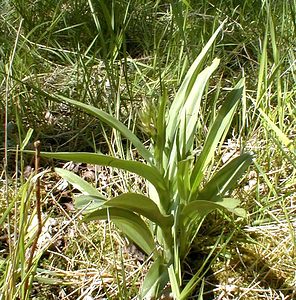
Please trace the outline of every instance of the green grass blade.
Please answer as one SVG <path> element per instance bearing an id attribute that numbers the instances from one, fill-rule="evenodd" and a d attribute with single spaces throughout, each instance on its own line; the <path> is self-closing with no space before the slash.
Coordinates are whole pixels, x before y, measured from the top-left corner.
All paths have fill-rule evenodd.
<path id="1" fill-rule="evenodd" d="M 258 108 L 258 110 L 263 119 L 266 123 L 269 128 L 274 131 L 279 141 L 289 149 L 289 150 L 294 151 L 295 151 L 296 147 L 295 141 L 293 144 L 293 141 L 290 139 L 288 137 L 270 118 L 268 116 L 261 108 Z"/>
<path id="2" fill-rule="evenodd" d="M 208 254 L 202 265 L 199 269 L 192 277 L 190 280 L 183 289 L 179 298 L 179 300 L 187 300 L 190 296 L 196 287 L 199 283 L 205 276 L 213 264 L 225 247 L 229 242 L 233 235 L 233 233 L 230 233 L 225 242 L 221 245 L 219 245 L 223 237 L 224 240 L 225 238 L 225 234 L 223 231 L 220 236 L 217 239 L 215 243 L 211 248 L 211 250 Z M 210 261 L 210 259 L 213 255 L 216 251 L 216 253 L 214 256 Z M 218 251 L 217 252 L 218 245 L 220 246 Z"/>

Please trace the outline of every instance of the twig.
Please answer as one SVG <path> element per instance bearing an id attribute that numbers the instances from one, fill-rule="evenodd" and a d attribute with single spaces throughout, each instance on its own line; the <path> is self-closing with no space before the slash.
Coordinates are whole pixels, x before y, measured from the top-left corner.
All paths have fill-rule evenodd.
<path id="1" fill-rule="evenodd" d="M 30 255 L 28 260 L 27 269 L 27 273 L 29 272 L 32 266 L 33 259 L 34 257 L 34 253 L 36 252 L 39 236 L 41 235 L 42 229 L 42 222 L 41 207 L 41 203 L 40 182 L 40 177 L 37 176 L 36 181 L 36 210 L 38 222 L 36 235 L 31 248 Z M 40 162 L 40 141 L 36 141 L 34 144 L 35 154 L 35 174 L 38 175 L 39 168 Z M 24 284 L 24 290 L 26 293 L 26 299 L 27 297 L 29 281 L 30 276 L 27 276 L 27 278 Z"/>

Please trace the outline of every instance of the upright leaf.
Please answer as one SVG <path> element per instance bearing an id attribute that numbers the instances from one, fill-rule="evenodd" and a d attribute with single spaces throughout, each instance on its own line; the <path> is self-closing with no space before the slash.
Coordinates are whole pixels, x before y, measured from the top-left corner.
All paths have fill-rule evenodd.
<path id="1" fill-rule="evenodd" d="M 187 98 L 183 100 L 183 105 L 180 109 L 180 111 L 177 111 L 175 117 L 176 134 L 174 138 L 173 145 L 167 147 L 170 149 L 169 154 L 170 154 L 168 166 L 168 173 L 170 178 L 176 177 L 177 162 L 186 158 L 191 149 L 193 145 L 194 137 L 196 130 L 198 122 L 199 113 L 200 105 L 205 86 L 209 78 L 217 67 L 219 63 L 219 59 L 215 59 L 212 64 L 197 75 L 195 80 L 190 90 Z"/>
<path id="2" fill-rule="evenodd" d="M 156 129 L 157 133 L 154 148 L 154 154 L 155 160 L 158 165 L 158 169 L 163 173 L 164 173 L 164 161 L 165 159 L 164 155 L 166 136 L 166 107 L 168 100 L 168 96 L 167 91 L 164 87 L 163 89 L 163 93 L 161 97 L 160 98 L 160 102 L 158 111 Z"/>
<path id="3" fill-rule="evenodd" d="M 143 284 L 141 288 L 140 297 L 140 299 L 158 299 L 162 291 L 168 282 L 169 280 L 168 269 L 166 265 L 164 263 L 162 257 L 158 257 L 153 263 L 145 277 Z"/>
<path id="4" fill-rule="evenodd" d="M 191 148 L 193 144 L 193 140 L 198 122 L 200 104 L 205 87 L 211 75 L 215 71 L 219 64 L 219 59 L 214 59 L 211 65 L 198 74 L 190 92 L 182 108 L 179 113 L 178 119 L 180 120 L 179 131 L 179 142 L 182 146 L 183 140 L 186 147 L 185 152 L 180 149 L 180 153 L 184 152 L 187 153 Z"/>
<path id="5" fill-rule="evenodd" d="M 195 200 L 197 194 L 199 185 L 202 179 L 205 169 L 214 156 L 215 151 L 217 146 L 226 130 L 228 130 L 234 115 L 235 110 L 237 106 L 238 102 L 241 97 L 243 91 L 244 85 L 244 79 L 241 79 L 236 85 L 233 90 L 229 93 L 225 100 L 212 126 L 209 131 L 202 151 L 198 157 L 194 168 L 192 172 L 191 179 L 191 187 L 192 185 L 191 195 L 190 199 Z"/>
<path id="6" fill-rule="evenodd" d="M 219 195 L 222 196 L 233 187 L 240 177 L 250 165 L 252 161 L 252 156 L 249 154 L 244 154 L 235 158 L 224 166 L 224 167 L 217 172 L 205 186 L 198 196 L 199 199 L 215 200 L 215 197 Z"/>
<path id="7" fill-rule="evenodd" d="M 176 131 L 178 127 L 179 119 L 176 117 L 183 106 L 196 80 L 196 78 L 201 69 L 204 60 L 208 52 L 222 28 L 224 24 L 224 21 L 217 29 L 202 50 L 189 69 L 181 85 L 173 102 L 169 111 L 168 118 L 167 131 L 167 145 L 172 144 Z"/>

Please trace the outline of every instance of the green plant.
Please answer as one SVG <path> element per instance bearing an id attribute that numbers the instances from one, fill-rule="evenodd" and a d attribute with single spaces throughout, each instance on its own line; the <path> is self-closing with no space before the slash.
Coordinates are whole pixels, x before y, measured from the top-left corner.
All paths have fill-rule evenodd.
<path id="1" fill-rule="evenodd" d="M 164 90 L 157 108 L 158 115 L 154 123 L 150 124 L 152 116 L 146 116 L 146 121 L 151 129 L 151 148 L 148 150 L 135 134 L 114 117 L 92 106 L 58 95 L 52 96 L 38 89 L 38 93 L 45 94 L 53 100 L 66 102 L 82 109 L 118 131 L 133 144 L 147 164 L 94 153 L 52 153 L 44 152 L 40 154 L 46 157 L 115 167 L 140 175 L 148 181 L 149 196 L 128 192 L 108 200 L 92 186 L 76 175 L 64 169 L 56 168 L 56 172 L 83 193 L 75 198 L 75 208 L 83 210 L 85 221 L 109 218 L 154 261 L 144 281 L 141 291 L 141 297 L 150 299 L 159 296 L 169 281 L 174 296 L 178 299 L 186 299 L 196 286 L 198 280 L 190 280 L 183 290 L 182 275 L 182 261 L 186 256 L 202 222 L 209 213 L 218 208 L 241 216 L 245 216 L 245 211 L 239 207 L 240 201 L 226 196 L 252 161 L 250 154 L 242 154 L 225 165 L 207 181 L 205 176 L 214 157 L 216 149 L 226 136 L 244 88 L 244 79 L 240 80 L 226 98 L 209 130 L 201 152 L 197 155 L 197 147 L 194 136 L 197 129 L 203 91 L 210 77 L 218 66 L 219 60 L 215 58 L 211 65 L 201 70 L 207 54 L 222 27 L 223 23 L 212 36 L 192 65 L 184 79 L 174 100 L 168 110 L 168 96 Z M 148 226 L 142 217 L 146 218 L 151 226 Z"/>

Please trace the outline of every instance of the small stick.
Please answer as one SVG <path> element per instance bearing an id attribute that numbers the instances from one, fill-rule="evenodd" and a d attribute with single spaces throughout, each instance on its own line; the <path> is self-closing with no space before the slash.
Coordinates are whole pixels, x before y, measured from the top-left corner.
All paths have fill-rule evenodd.
<path id="1" fill-rule="evenodd" d="M 41 206 L 41 202 L 40 181 L 40 177 L 37 177 L 36 182 L 36 210 L 38 222 L 37 230 L 36 235 L 31 248 L 30 255 L 28 260 L 27 269 L 27 274 L 31 268 L 35 251 L 36 251 L 39 237 L 41 235 L 42 231 L 42 223 Z M 41 145 L 40 141 L 36 141 L 34 144 L 35 156 L 35 175 L 37 175 L 39 170 L 40 162 L 40 145 Z M 28 290 L 29 280 L 30 276 L 27 276 L 27 278 L 24 284 L 24 290 L 27 295 Z"/>

